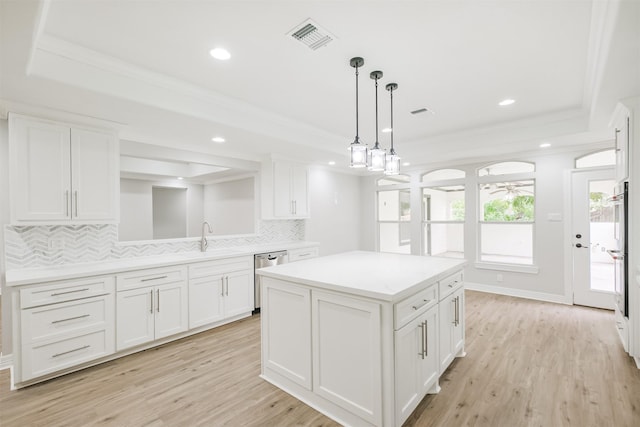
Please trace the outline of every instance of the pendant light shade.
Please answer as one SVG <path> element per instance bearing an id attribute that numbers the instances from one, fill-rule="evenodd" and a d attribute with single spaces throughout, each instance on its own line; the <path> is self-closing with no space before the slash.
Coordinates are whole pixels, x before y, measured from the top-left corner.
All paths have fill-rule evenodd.
<path id="1" fill-rule="evenodd" d="M 354 141 L 349 145 L 350 155 L 350 167 L 355 168 L 362 168 L 367 167 L 368 153 L 367 145 L 361 143 L 359 139 L 358 126 L 358 74 L 359 76 L 358 68 L 364 65 L 364 60 L 360 57 L 355 57 L 350 60 L 350 65 L 355 68 L 356 86 L 356 135 Z"/>
<path id="2" fill-rule="evenodd" d="M 376 125 L 375 133 L 376 137 L 374 147 L 369 151 L 368 168 L 371 171 L 385 171 L 386 151 L 380 147 L 378 139 L 378 81 L 383 75 L 382 71 L 374 71 L 370 73 L 370 78 L 375 80 L 375 127 Z"/>
<path id="3" fill-rule="evenodd" d="M 393 142 L 394 144 L 393 136 L 394 136 L 393 113 L 393 91 L 397 89 L 398 85 L 395 83 L 388 83 L 385 87 L 390 93 L 390 122 L 391 128 L 390 137 L 391 147 L 389 152 L 386 156 L 384 174 L 387 175 L 398 175 L 400 171 L 400 157 L 395 153 Z"/>

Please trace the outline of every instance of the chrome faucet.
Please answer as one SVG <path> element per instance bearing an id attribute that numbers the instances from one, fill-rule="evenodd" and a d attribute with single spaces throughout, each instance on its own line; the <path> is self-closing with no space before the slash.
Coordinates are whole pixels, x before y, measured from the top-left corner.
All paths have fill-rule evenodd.
<path id="1" fill-rule="evenodd" d="M 213 233 L 211 226 L 206 220 L 202 225 L 202 236 L 201 240 L 200 245 L 201 252 L 206 252 L 208 246 L 208 242 L 205 235 L 205 225 L 207 226 L 208 230 L 209 233 Z"/>

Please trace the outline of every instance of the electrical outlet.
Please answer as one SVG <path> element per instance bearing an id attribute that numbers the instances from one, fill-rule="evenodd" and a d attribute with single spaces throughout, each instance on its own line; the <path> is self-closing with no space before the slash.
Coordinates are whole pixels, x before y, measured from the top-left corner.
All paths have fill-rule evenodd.
<path id="1" fill-rule="evenodd" d="M 497 274 L 497 282 L 503 282 L 503 275 L 501 274 Z"/>
<path id="2" fill-rule="evenodd" d="M 54 239 L 49 239 L 48 244 L 49 249 L 53 250 L 58 249 L 63 249 L 64 247 L 64 240 L 59 238 L 52 238 Z"/>

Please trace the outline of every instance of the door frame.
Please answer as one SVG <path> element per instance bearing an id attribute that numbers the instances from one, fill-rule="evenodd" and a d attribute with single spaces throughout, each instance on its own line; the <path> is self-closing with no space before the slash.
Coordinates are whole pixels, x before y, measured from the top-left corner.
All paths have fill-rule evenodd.
<path id="1" fill-rule="evenodd" d="M 574 251 L 573 242 L 573 215 L 574 211 L 573 206 L 573 178 L 574 174 L 584 172 L 611 172 L 611 179 L 615 182 L 615 166 L 601 166 L 568 170 L 565 177 L 565 190 L 568 197 L 565 197 L 565 203 L 564 203 L 566 219 L 565 224 L 565 249 L 564 253 L 565 257 L 565 293 L 566 303 L 570 305 L 576 305 L 574 302 L 574 293 L 575 291 L 573 269 L 573 255 Z"/>

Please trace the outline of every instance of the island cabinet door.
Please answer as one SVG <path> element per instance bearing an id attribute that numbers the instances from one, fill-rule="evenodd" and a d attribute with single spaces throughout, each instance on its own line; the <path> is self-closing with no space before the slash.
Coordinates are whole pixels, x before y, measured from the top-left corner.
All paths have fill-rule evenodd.
<path id="1" fill-rule="evenodd" d="M 439 370 L 437 340 L 438 307 L 434 306 L 426 312 L 395 332 L 395 379 L 396 425 L 401 425 L 411 414 L 426 394 L 436 384 Z"/>
<path id="2" fill-rule="evenodd" d="M 440 310 L 439 314 L 440 318 L 440 338 L 439 342 L 440 364 L 440 375 L 446 370 L 458 353 L 463 353 L 464 345 L 464 289 L 461 288 L 441 301 L 439 305 Z"/>
<path id="3" fill-rule="evenodd" d="M 268 370 L 272 371 L 310 390 L 312 386 L 311 367 L 311 309 L 310 296 L 311 292 L 309 289 L 263 276 L 262 285 L 262 306 L 261 311 L 263 374 Z"/>
<path id="4" fill-rule="evenodd" d="M 380 326 L 381 308 L 380 304 L 337 294 L 313 290 L 312 295 L 313 378 L 313 392 L 372 424 L 381 426 L 382 420 L 381 324 Z"/>

